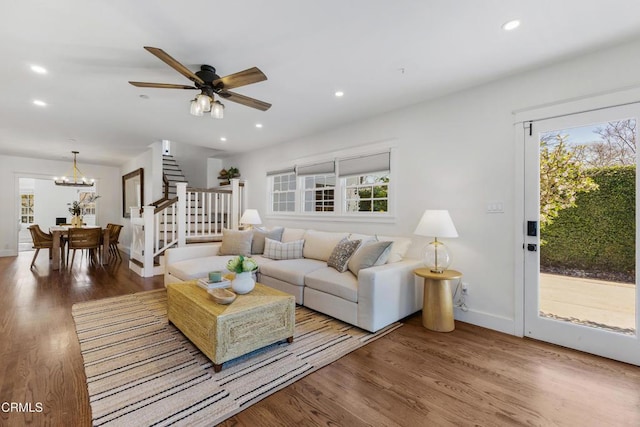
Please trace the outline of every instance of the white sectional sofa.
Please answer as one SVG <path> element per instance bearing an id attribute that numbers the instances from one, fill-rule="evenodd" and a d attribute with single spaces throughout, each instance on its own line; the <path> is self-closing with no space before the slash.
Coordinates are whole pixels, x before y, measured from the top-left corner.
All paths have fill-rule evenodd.
<path id="1" fill-rule="evenodd" d="M 300 258 L 275 260 L 268 257 L 272 252 L 251 254 L 259 266 L 257 279 L 261 283 L 294 295 L 297 303 L 372 332 L 376 331 L 421 309 L 423 298 L 423 282 L 414 276 L 413 270 L 422 265 L 419 260 L 404 257 L 412 240 L 403 237 L 371 236 L 289 228 L 284 228 L 280 239 L 283 244 L 304 241 Z M 221 243 L 188 246 L 168 250 L 165 255 L 165 284 L 206 277 L 209 271 L 224 270 L 227 263 L 235 255 L 220 255 L 221 248 L 226 242 Z M 339 242 L 344 242 L 345 238 L 362 242 L 351 258 L 359 261 L 358 251 L 369 244 L 385 241 L 393 242 L 387 251 L 384 264 L 359 269 L 349 264 L 350 269 L 342 272 L 327 264 L 335 261 L 331 256 Z M 267 241 L 267 249 L 272 248 L 274 241 Z"/>

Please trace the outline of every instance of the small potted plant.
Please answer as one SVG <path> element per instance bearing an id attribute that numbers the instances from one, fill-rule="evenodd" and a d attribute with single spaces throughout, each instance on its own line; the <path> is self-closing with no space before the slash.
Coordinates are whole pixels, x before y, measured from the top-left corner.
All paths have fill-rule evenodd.
<path id="1" fill-rule="evenodd" d="M 68 210 L 72 215 L 71 225 L 74 227 L 80 227 L 82 224 L 82 208 L 79 202 L 78 201 L 74 201 L 71 205 Z"/>
<path id="2" fill-rule="evenodd" d="M 255 260 L 249 257 L 239 255 L 228 261 L 227 266 L 228 270 L 235 273 L 235 277 L 232 281 L 232 289 L 239 294 L 245 294 L 251 291 L 255 286 L 255 281 L 252 274 L 257 270 L 258 266 Z"/>

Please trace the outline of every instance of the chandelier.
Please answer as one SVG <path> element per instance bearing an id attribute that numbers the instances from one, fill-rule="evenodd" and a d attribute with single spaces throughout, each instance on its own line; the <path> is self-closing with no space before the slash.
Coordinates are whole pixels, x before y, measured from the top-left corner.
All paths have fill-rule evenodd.
<path id="1" fill-rule="evenodd" d="M 94 186 L 95 179 L 87 179 L 80 171 L 77 166 L 77 160 L 76 158 L 79 153 L 78 151 L 72 151 L 73 157 L 73 168 L 71 172 L 70 176 L 62 176 L 61 178 L 55 177 L 53 182 L 57 185 L 63 186 L 86 187 L 90 187 Z"/>
<path id="2" fill-rule="evenodd" d="M 206 113 L 210 113 L 212 118 L 221 119 L 224 117 L 224 106 L 219 100 L 214 100 L 213 91 L 208 91 L 212 93 L 206 93 L 205 90 L 190 102 L 190 114 L 197 116 L 202 116 Z"/>

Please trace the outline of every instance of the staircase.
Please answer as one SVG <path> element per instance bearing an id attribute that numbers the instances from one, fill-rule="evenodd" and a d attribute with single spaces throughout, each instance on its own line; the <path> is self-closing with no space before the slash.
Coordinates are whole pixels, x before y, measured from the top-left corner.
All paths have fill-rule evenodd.
<path id="1" fill-rule="evenodd" d="M 163 155 L 163 179 L 165 186 L 165 197 L 169 199 L 177 197 L 177 189 L 176 184 L 180 182 L 187 182 L 186 178 L 179 166 L 177 161 L 170 155 Z"/>
<path id="2" fill-rule="evenodd" d="M 240 217 L 246 206 L 246 182 L 240 183 L 238 179 L 232 179 L 229 186 L 207 189 L 187 188 L 187 181 L 176 160 L 171 156 L 163 156 L 163 171 L 164 193 L 162 198 L 143 209 L 143 214 L 137 208 L 131 212 L 133 230 L 131 248 L 130 268 L 142 277 L 147 277 L 163 274 L 162 255 L 166 249 L 177 246 L 183 246 L 189 243 L 201 243 L 221 240 L 223 228 L 238 229 Z"/>

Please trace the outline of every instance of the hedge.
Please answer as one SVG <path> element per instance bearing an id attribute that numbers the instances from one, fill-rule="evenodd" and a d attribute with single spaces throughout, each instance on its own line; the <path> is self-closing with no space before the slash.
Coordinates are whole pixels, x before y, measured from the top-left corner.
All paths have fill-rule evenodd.
<path id="1" fill-rule="evenodd" d="M 635 213 L 636 191 L 635 180 L 636 170 L 635 166 L 617 166 L 592 169 L 587 172 L 599 186 L 598 190 L 579 194 L 576 200 L 577 207 L 561 210 L 557 219 L 541 231 L 541 237 L 545 242 L 541 247 L 541 268 L 549 267 L 559 269 L 576 269 L 594 273 L 625 273 L 635 278 Z"/>

